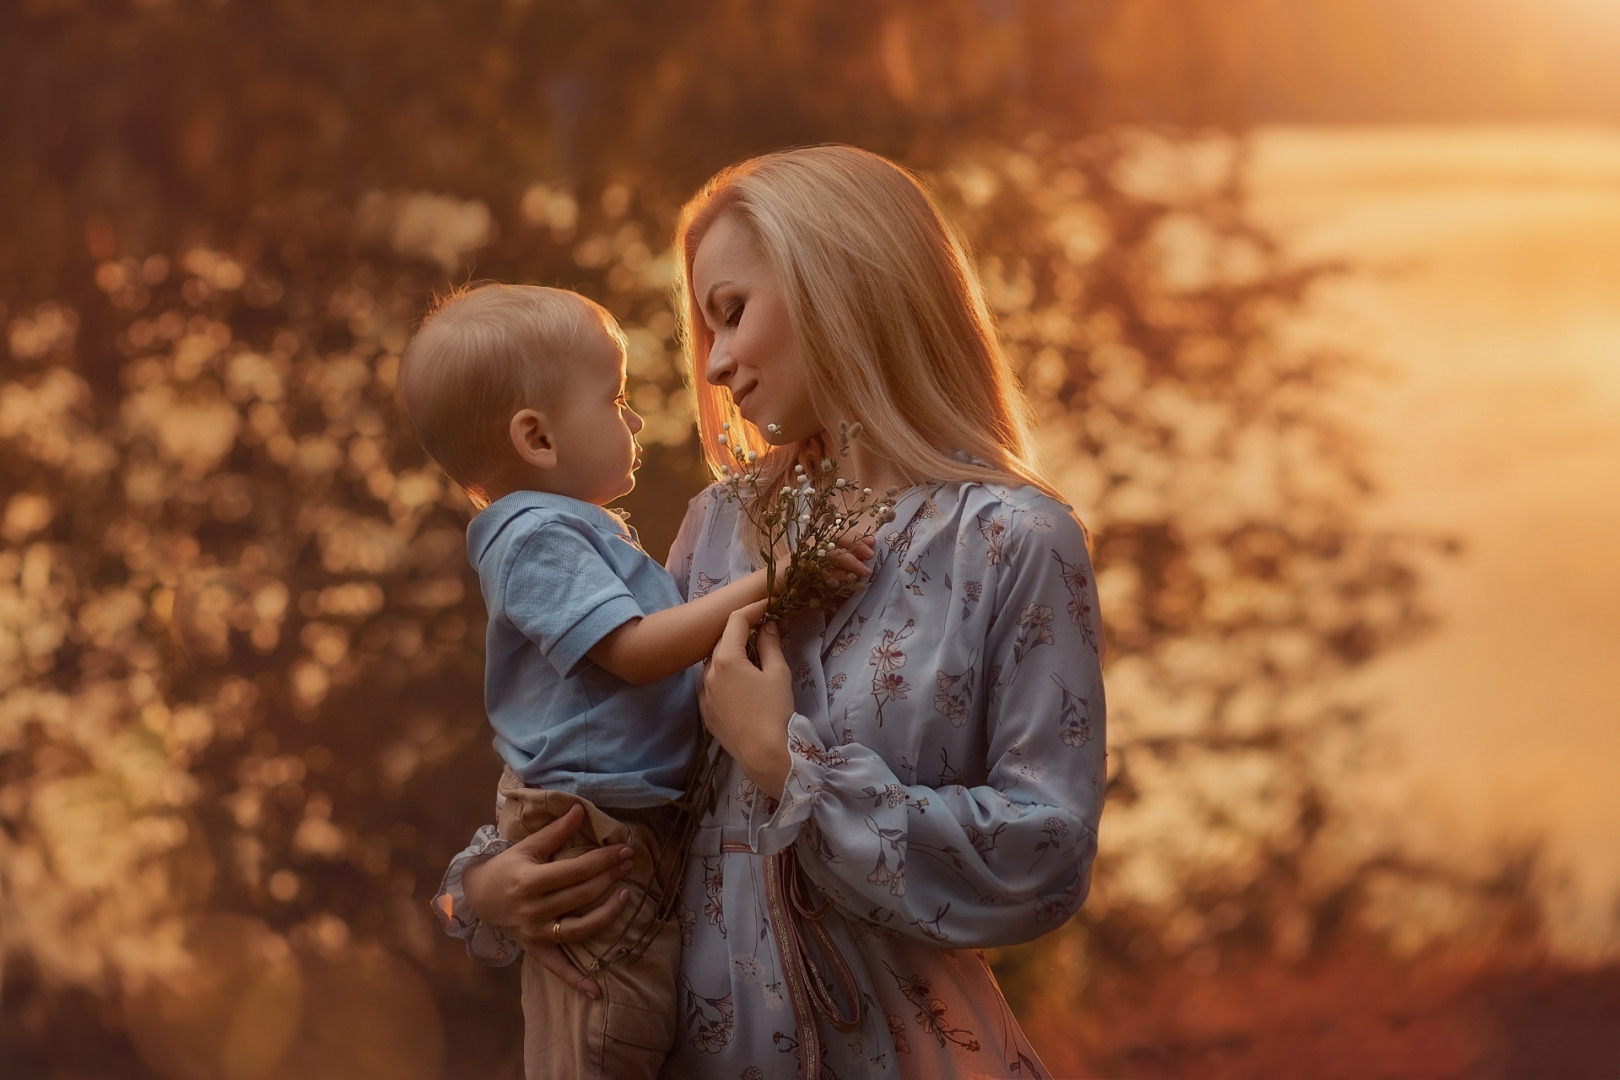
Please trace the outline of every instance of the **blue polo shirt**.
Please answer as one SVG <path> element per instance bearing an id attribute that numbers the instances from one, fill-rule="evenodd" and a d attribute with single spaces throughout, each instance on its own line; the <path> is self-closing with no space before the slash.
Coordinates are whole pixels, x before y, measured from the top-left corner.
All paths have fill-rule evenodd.
<path id="1" fill-rule="evenodd" d="M 485 694 L 497 751 L 527 784 L 576 792 L 608 810 L 650 807 L 679 797 L 697 740 L 696 667 L 644 687 L 628 683 L 587 659 L 589 650 L 624 622 L 678 604 L 682 599 L 670 574 L 639 547 L 633 530 L 602 507 L 548 493 L 525 491 L 506 495 L 479 513 L 468 526 L 468 557 L 478 572 L 488 613 Z"/>

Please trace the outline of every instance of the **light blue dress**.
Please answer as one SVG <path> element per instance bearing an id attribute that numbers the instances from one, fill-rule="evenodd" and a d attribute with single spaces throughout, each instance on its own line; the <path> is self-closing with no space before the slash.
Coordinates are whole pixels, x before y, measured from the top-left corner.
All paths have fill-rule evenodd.
<path id="1" fill-rule="evenodd" d="M 1087 895 L 1105 784 L 1104 705 L 1095 586 L 1081 528 L 1065 506 L 1033 489 L 948 483 L 909 490 L 897 499 L 895 520 L 880 531 L 875 570 L 866 588 L 831 615 L 808 611 L 783 627 L 797 710 L 788 727 L 793 770 L 779 804 L 763 795 L 729 762 L 714 811 L 694 844 L 678 914 L 683 936 L 680 1033 L 665 1075 L 747 1080 L 798 1075 L 799 1028 L 782 969 L 764 886 L 767 857 L 792 845 L 804 875 L 834 906 L 818 924 L 848 963 L 860 1001 L 860 1021 L 849 1031 L 817 1019 L 824 1078 L 1045 1076 L 1044 1070 L 1009 1009 L 980 950 L 1032 940 L 1059 927 Z M 739 508 L 714 486 L 693 500 L 667 564 L 688 599 L 748 572 L 751 564 L 738 540 Z M 836 968 L 812 948 L 823 975 Z M 832 994 L 846 1018 L 855 1004 Z"/>

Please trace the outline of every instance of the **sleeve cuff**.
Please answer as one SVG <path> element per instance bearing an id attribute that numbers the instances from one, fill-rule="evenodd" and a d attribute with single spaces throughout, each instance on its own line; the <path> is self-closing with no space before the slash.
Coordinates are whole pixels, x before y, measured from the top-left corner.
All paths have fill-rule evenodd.
<path id="1" fill-rule="evenodd" d="M 748 812 L 748 833 L 750 846 L 757 854 L 770 855 L 786 849 L 795 842 L 822 792 L 828 769 L 843 759 L 838 750 L 828 751 L 806 717 L 796 713 L 789 719 L 788 744 L 792 765 L 780 801 L 757 795 Z"/>
<path id="2" fill-rule="evenodd" d="M 504 966 L 516 959 L 523 951 L 516 942 L 496 928 L 479 920 L 474 916 L 462 890 L 462 876 L 465 869 L 476 858 L 497 854 L 511 845 L 500 838 L 494 826 L 486 825 L 479 829 L 470 845 L 454 857 L 447 869 L 438 892 L 431 901 L 431 906 L 445 933 L 464 942 L 470 957 L 477 962 L 491 966 Z"/>
<path id="3" fill-rule="evenodd" d="M 630 595 L 614 596 L 601 604 L 573 625 L 555 644 L 547 657 L 564 677 L 572 676 L 580 663 L 592 648 L 610 633 L 630 620 L 644 617 L 645 613 Z"/>

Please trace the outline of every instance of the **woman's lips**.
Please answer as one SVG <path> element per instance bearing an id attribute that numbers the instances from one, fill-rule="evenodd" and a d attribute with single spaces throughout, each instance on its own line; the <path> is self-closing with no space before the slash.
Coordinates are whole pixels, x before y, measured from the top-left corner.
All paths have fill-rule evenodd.
<path id="1" fill-rule="evenodd" d="M 755 389 L 755 385 L 751 385 L 739 391 L 734 391 L 732 395 L 734 407 L 741 410 L 744 401 Z"/>

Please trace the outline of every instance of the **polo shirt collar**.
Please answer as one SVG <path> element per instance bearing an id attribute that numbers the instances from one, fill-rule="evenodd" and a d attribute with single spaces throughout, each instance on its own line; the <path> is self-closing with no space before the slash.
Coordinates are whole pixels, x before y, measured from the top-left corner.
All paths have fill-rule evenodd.
<path id="1" fill-rule="evenodd" d="M 565 513 L 635 542 L 635 534 L 622 518 L 603 507 L 568 497 L 541 491 L 516 491 L 498 499 L 476 515 L 468 525 L 468 553 L 475 567 L 507 523 L 523 512 L 534 509 Z"/>

